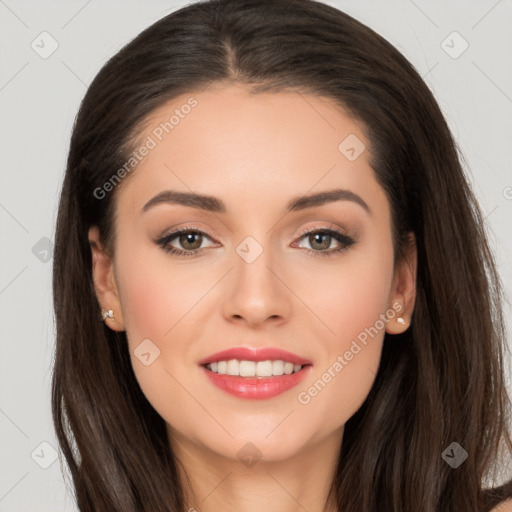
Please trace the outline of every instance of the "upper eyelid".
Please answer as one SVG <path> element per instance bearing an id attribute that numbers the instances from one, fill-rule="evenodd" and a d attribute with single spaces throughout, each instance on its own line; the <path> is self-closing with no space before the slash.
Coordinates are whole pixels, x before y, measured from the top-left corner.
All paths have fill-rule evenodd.
<path id="1" fill-rule="evenodd" d="M 184 225 L 186 226 L 170 229 L 171 230 L 166 230 L 160 235 L 156 235 L 156 240 L 160 240 L 178 235 L 183 232 L 196 232 L 201 234 L 207 237 L 212 240 L 213 240 L 219 237 L 214 231 L 212 235 L 204 229 L 197 227 Z"/>
<path id="2" fill-rule="evenodd" d="M 177 238 L 181 232 L 193 232 L 198 233 L 206 237 L 214 243 L 220 243 L 216 241 L 217 235 L 211 235 L 204 230 L 200 228 L 192 226 L 185 226 L 172 230 L 172 231 L 157 238 L 157 240 L 162 240 L 166 239 L 173 240 Z M 314 226 L 302 229 L 295 239 L 300 239 L 311 233 L 318 232 L 327 232 L 331 231 L 345 237 L 354 238 L 354 236 L 347 230 L 339 226 L 335 227 L 329 226 Z"/>

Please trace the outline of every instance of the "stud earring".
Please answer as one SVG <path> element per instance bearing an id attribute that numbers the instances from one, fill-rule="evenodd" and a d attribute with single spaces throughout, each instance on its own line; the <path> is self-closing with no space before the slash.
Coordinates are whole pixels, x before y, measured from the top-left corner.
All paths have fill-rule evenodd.
<path id="1" fill-rule="evenodd" d="M 397 317 L 397 322 L 403 325 L 407 324 L 406 323 L 405 319 L 401 316 Z"/>
<path id="2" fill-rule="evenodd" d="M 113 314 L 113 310 L 102 310 L 102 316 L 101 320 L 104 321 L 108 318 L 114 319 L 115 321 Z"/>

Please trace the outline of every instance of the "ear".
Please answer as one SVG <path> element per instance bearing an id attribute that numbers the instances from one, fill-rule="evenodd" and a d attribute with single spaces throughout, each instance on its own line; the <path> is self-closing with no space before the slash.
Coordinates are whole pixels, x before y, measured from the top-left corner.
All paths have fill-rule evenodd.
<path id="1" fill-rule="evenodd" d="M 107 325 L 114 331 L 124 331 L 124 323 L 118 291 L 115 279 L 113 262 L 107 254 L 101 244 L 99 230 L 97 226 L 93 226 L 89 229 L 88 236 L 92 254 L 92 271 L 94 286 L 98 302 L 102 310 L 113 310 L 113 317 L 104 320 Z"/>
<path id="2" fill-rule="evenodd" d="M 414 233 L 409 233 L 409 241 L 405 253 L 405 257 L 402 262 L 398 265 L 394 275 L 390 298 L 390 306 L 396 313 L 395 317 L 389 320 L 386 325 L 386 331 L 390 334 L 400 334 L 408 329 L 414 308 L 416 293 L 417 259 L 417 247 Z M 398 318 L 403 318 L 404 323 L 399 323 Z"/>

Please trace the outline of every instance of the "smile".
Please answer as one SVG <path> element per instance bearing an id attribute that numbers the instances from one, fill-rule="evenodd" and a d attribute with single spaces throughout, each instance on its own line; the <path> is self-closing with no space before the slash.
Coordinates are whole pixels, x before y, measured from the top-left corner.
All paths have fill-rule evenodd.
<path id="1" fill-rule="evenodd" d="M 308 374 L 312 366 L 311 362 L 296 355 L 279 349 L 269 348 L 255 349 L 244 347 L 240 347 L 221 352 L 204 359 L 200 363 L 203 371 L 211 383 L 222 390 L 239 398 L 254 399 L 264 399 L 274 397 L 298 385 Z"/>

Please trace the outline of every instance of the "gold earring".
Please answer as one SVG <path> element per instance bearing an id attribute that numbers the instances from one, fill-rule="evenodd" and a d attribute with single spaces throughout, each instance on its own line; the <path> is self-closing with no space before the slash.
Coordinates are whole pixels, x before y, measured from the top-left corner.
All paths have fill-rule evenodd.
<path id="1" fill-rule="evenodd" d="M 101 320 L 104 321 L 108 318 L 115 320 L 114 316 L 113 315 L 113 310 L 103 310 L 102 308 L 102 316 Z"/>

